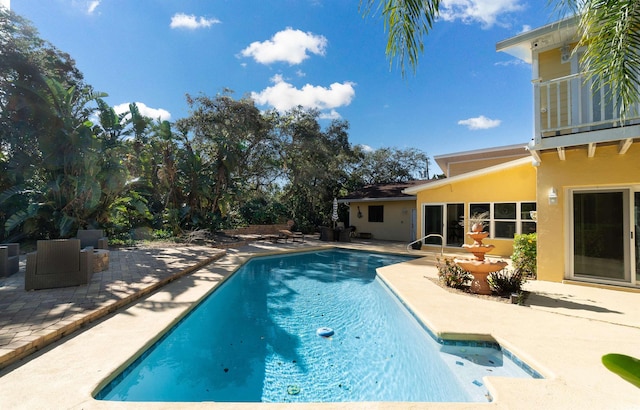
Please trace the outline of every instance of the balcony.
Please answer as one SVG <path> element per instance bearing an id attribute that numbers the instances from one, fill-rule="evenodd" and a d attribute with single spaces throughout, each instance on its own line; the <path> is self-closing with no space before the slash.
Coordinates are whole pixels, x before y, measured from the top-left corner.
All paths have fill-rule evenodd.
<path id="1" fill-rule="evenodd" d="M 551 148 L 558 148 L 573 145 L 593 144 L 601 142 L 610 142 L 634 138 L 639 136 L 638 132 L 640 128 L 640 103 L 631 107 L 625 119 L 623 128 L 620 120 L 618 103 L 620 98 L 608 96 L 609 87 L 603 87 L 595 93 L 592 92 L 592 83 L 586 80 L 584 74 L 575 74 L 544 82 L 534 82 L 535 137 L 533 149 L 537 150 Z"/>

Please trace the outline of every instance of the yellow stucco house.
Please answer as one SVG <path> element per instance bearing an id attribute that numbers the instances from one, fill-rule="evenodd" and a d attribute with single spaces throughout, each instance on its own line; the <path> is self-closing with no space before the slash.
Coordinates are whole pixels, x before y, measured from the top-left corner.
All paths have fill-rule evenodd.
<path id="1" fill-rule="evenodd" d="M 424 183 L 426 181 L 411 181 L 402 183 L 367 185 L 338 199 L 338 202 L 349 205 L 349 225 L 355 228 L 355 234 L 360 236 L 369 237 L 380 240 L 400 241 L 409 243 L 415 239 L 416 227 L 416 199 L 415 195 L 404 193 L 403 190 L 409 187 Z"/>
<path id="2" fill-rule="evenodd" d="M 483 242 L 495 246 L 490 255 L 508 257 L 512 254 L 514 235 L 518 233 L 530 233 L 536 231 L 536 223 L 532 218 L 531 211 L 536 211 L 536 169 L 532 166 L 529 154 L 525 149 L 525 144 L 462 152 L 439 156 L 434 158 L 447 177 L 407 188 L 404 193 L 416 195 L 418 240 L 428 235 L 439 235 L 423 239 L 427 249 L 439 250 L 442 242 L 448 251 L 459 251 L 462 244 L 470 241 L 465 234 L 470 230 L 469 221 L 474 214 L 486 213 L 485 225 L 491 236 Z"/>
<path id="3" fill-rule="evenodd" d="M 640 222 L 640 107 L 633 107 L 623 127 L 613 100 L 606 97 L 604 92 L 592 93 L 590 84 L 585 82 L 579 59 L 584 50 L 576 49 L 578 18 L 572 17 L 499 42 L 496 49 L 531 63 L 533 88 L 534 125 L 533 136 L 529 149 L 537 171 L 536 194 L 537 204 L 538 260 L 537 279 L 552 281 L 574 281 L 635 289 L 640 288 L 640 229 L 636 228 Z"/>

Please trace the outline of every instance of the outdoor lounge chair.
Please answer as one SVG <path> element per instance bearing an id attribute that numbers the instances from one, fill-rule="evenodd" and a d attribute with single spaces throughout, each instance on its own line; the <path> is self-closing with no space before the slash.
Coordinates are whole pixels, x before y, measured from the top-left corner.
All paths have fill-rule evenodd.
<path id="1" fill-rule="evenodd" d="M 93 248 L 81 249 L 81 241 L 77 239 L 62 239 L 58 240 L 37 240 L 37 251 L 27 254 L 27 260 L 25 278 L 25 290 L 55 288 L 87 284 L 93 271 Z"/>
<path id="2" fill-rule="evenodd" d="M 292 239 L 292 243 L 297 241 L 304 242 L 304 234 L 301 232 L 293 232 L 289 230 L 280 230 L 279 233 L 279 237 L 275 240 L 284 239 L 286 243 L 288 239 Z"/>
<path id="3" fill-rule="evenodd" d="M 19 270 L 19 243 L 8 243 L 6 244 L 0 244 L 0 277 L 5 277 L 11 275 Z"/>
<path id="4" fill-rule="evenodd" d="M 293 220 L 288 220 L 287 223 L 288 229 L 279 231 L 280 235 L 279 239 L 285 239 L 285 243 L 289 238 L 291 238 L 293 243 L 298 239 L 300 242 L 304 242 L 304 234 L 301 232 L 296 231 L 292 231 L 292 229 L 295 224 Z"/>
<path id="5" fill-rule="evenodd" d="M 76 238 L 81 241 L 81 248 L 83 249 L 89 246 L 91 246 L 97 249 L 108 249 L 108 239 L 105 235 L 103 230 L 97 229 L 79 229 L 77 233 Z"/>

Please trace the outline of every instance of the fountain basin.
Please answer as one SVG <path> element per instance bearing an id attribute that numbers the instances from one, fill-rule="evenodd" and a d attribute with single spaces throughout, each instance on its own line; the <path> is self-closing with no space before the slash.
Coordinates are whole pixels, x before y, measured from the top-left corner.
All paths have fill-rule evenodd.
<path id="1" fill-rule="evenodd" d="M 489 285 L 487 279 L 489 273 L 495 272 L 503 269 L 507 266 L 507 262 L 501 261 L 496 261 L 469 259 L 455 259 L 454 262 L 463 269 L 470 273 L 474 278 L 471 283 L 470 290 L 473 293 L 484 295 L 489 295 L 492 293 Z"/>

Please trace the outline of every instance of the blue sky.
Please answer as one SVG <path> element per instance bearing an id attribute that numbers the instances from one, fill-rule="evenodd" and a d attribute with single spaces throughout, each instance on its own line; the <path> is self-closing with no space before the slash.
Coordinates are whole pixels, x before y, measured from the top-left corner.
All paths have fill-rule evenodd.
<path id="1" fill-rule="evenodd" d="M 418 148 L 430 156 L 527 142 L 532 134 L 532 107 L 531 66 L 494 50 L 497 42 L 555 20 L 553 13 L 541 0 L 444 0 L 441 17 L 427 38 L 417 73 L 402 78 L 399 68 L 392 68 L 385 53 L 386 35 L 381 17 L 376 15 L 363 19 L 358 0 L 40 0 L 10 0 L 10 9 L 33 22 L 42 37 L 72 56 L 88 82 L 97 90 L 108 93 L 107 103 L 125 110 L 129 102 L 137 102 L 144 114 L 174 121 L 189 114 L 184 94 L 214 96 L 227 88 L 233 90 L 236 98 L 251 94 L 261 109 L 285 109 L 298 105 L 320 109 L 326 118 L 342 118 L 350 122 L 350 143 L 377 147 Z"/>

